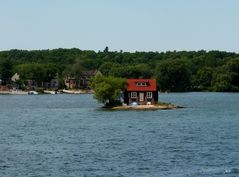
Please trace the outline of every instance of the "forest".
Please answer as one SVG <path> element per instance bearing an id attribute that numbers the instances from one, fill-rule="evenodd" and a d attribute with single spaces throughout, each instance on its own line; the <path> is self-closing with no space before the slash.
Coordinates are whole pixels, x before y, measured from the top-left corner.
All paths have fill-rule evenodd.
<path id="1" fill-rule="evenodd" d="M 15 73 L 19 73 L 22 79 L 26 78 L 38 81 L 47 81 L 58 75 L 62 87 L 64 88 L 63 79 L 66 74 L 69 74 L 77 77 L 83 70 L 100 70 L 103 75 L 124 78 L 156 78 L 158 83 L 158 87 L 160 91 L 165 92 L 203 91 L 230 92 L 239 92 L 239 54 L 230 52 L 218 51 L 207 51 L 203 50 L 199 51 L 178 51 L 156 52 L 136 52 L 110 51 L 107 46 L 104 50 L 100 51 L 82 50 L 75 48 L 70 49 L 36 50 L 26 51 L 28 50 L 18 50 L 0 51 L 0 79 L 2 80 L 2 84 L 10 84 L 12 75 Z"/>

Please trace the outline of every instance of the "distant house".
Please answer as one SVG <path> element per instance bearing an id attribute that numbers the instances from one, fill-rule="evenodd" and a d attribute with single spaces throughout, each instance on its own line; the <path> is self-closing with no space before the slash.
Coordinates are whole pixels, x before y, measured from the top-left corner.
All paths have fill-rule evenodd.
<path id="1" fill-rule="evenodd" d="M 24 81 L 25 86 L 31 88 L 35 88 L 39 85 L 38 84 L 35 80 L 32 80 L 28 79 Z"/>
<path id="2" fill-rule="evenodd" d="M 83 71 L 80 75 L 79 79 L 78 79 L 74 76 L 71 75 L 67 75 L 64 80 L 64 82 L 67 88 L 71 89 L 73 88 L 86 89 L 90 89 L 90 85 L 89 82 L 91 78 L 97 76 L 97 75 L 101 75 L 101 72 L 97 70 L 86 70 L 88 71 Z"/>
<path id="3" fill-rule="evenodd" d="M 126 104 L 130 104 L 134 102 L 141 105 L 152 104 L 154 104 L 158 102 L 158 93 L 156 81 L 155 79 L 128 79 L 127 82 L 127 87 L 124 93 L 124 101 Z"/>
<path id="4" fill-rule="evenodd" d="M 20 80 L 20 75 L 17 73 L 16 73 L 11 77 L 12 85 L 10 85 L 14 88 L 19 88 L 19 84 L 16 82 Z"/>
<path id="5" fill-rule="evenodd" d="M 23 80 L 23 84 L 22 84 L 23 86 L 28 88 L 35 89 L 35 88 L 40 86 L 43 87 L 47 88 L 56 89 L 59 87 L 58 74 L 56 74 L 56 76 L 48 82 L 43 82 L 39 83 L 36 81 L 31 79 L 27 79 Z M 16 82 L 19 81 L 21 77 L 20 76 L 18 73 L 16 73 L 11 77 L 11 81 L 13 82 L 12 86 L 17 88 L 18 87 L 20 86 L 19 83 Z"/>
<path id="6" fill-rule="evenodd" d="M 68 75 L 66 76 L 65 77 L 64 82 L 65 86 L 69 89 L 77 88 L 78 87 L 77 80 L 74 76 Z"/>
<path id="7" fill-rule="evenodd" d="M 15 87 L 19 87 L 18 83 L 16 82 L 19 81 L 21 77 L 20 76 L 18 73 L 16 73 L 11 77 L 11 81 L 13 82 L 13 85 L 11 86 Z M 24 80 L 24 86 L 31 87 L 36 87 L 37 85 L 37 83 L 33 80 L 26 79 L 28 80 Z"/>
<path id="8" fill-rule="evenodd" d="M 20 75 L 17 73 L 15 73 L 11 78 L 12 83 L 13 82 L 17 82 L 16 81 L 20 80 Z"/>
<path id="9" fill-rule="evenodd" d="M 46 88 L 56 89 L 59 88 L 59 77 L 57 73 L 56 76 L 48 82 L 45 82 L 44 85 Z"/>
<path id="10" fill-rule="evenodd" d="M 86 70 L 88 71 L 83 71 L 81 74 L 80 81 L 80 83 L 79 87 L 84 89 L 88 89 L 90 88 L 90 84 L 89 83 L 90 79 L 98 75 L 102 75 L 102 73 L 98 70 Z"/>

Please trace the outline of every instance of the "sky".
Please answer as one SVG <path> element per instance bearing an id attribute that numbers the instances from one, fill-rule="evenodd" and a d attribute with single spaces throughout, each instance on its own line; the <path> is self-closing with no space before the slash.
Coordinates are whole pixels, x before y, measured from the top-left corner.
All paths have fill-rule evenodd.
<path id="1" fill-rule="evenodd" d="M 62 48 L 79 48 L 83 50 L 89 50 L 102 51 L 107 45 L 110 51 L 128 51 L 132 52 L 137 51 L 179 51 L 184 50 L 188 51 L 197 50 L 218 50 L 234 52 L 239 52 L 239 0 L 0 0 L 0 50 L 21 49 L 32 50 Z"/>

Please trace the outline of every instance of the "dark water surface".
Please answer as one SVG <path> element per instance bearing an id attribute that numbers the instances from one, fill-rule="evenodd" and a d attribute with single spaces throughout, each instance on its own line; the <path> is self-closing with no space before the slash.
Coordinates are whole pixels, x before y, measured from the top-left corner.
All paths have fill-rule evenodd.
<path id="1" fill-rule="evenodd" d="M 102 177 L 208 177 L 230 177 L 239 176 L 239 93 L 172 93 L 172 94 L 159 94 L 160 100 L 186 106 L 187 109 L 150 111 L 107 111 L 100 109 L 100 105 L 89 95 L 43 95 L 9 96 L 0 96 L 0 177 Z"/>

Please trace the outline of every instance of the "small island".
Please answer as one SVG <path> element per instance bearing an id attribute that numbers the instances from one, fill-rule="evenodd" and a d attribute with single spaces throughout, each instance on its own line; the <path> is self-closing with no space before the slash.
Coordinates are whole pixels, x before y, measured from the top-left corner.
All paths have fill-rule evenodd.
<path id="1" fill-rule="evenodd" d="M 116 110 L 162 110 L 169 109 L 184 108 L 181 106 L 177 106 L 173 104 L 160 102 L 158 100 L 158 94 L 157 83 L 155 79 L 128 79 L 118 78 L 110 76 L 109 77 L 100 75 L 92 79 L 91 84 L 94 91 L 94 97 L 100 102 L 104 104 L 103 108 L 107 109 Z"/>
<path id="2" fill-rule="evenodd" d="M 131 106 L 125 105 L 119 106 L 109 107 L 109 109 L 116 110 L 167 110 L 181 108 L 185 108 L 181 106 L 177 106 L 172 104 L 168 104 L 162 103 L 164 104 L 149 105 L 145 105 Z"/>

